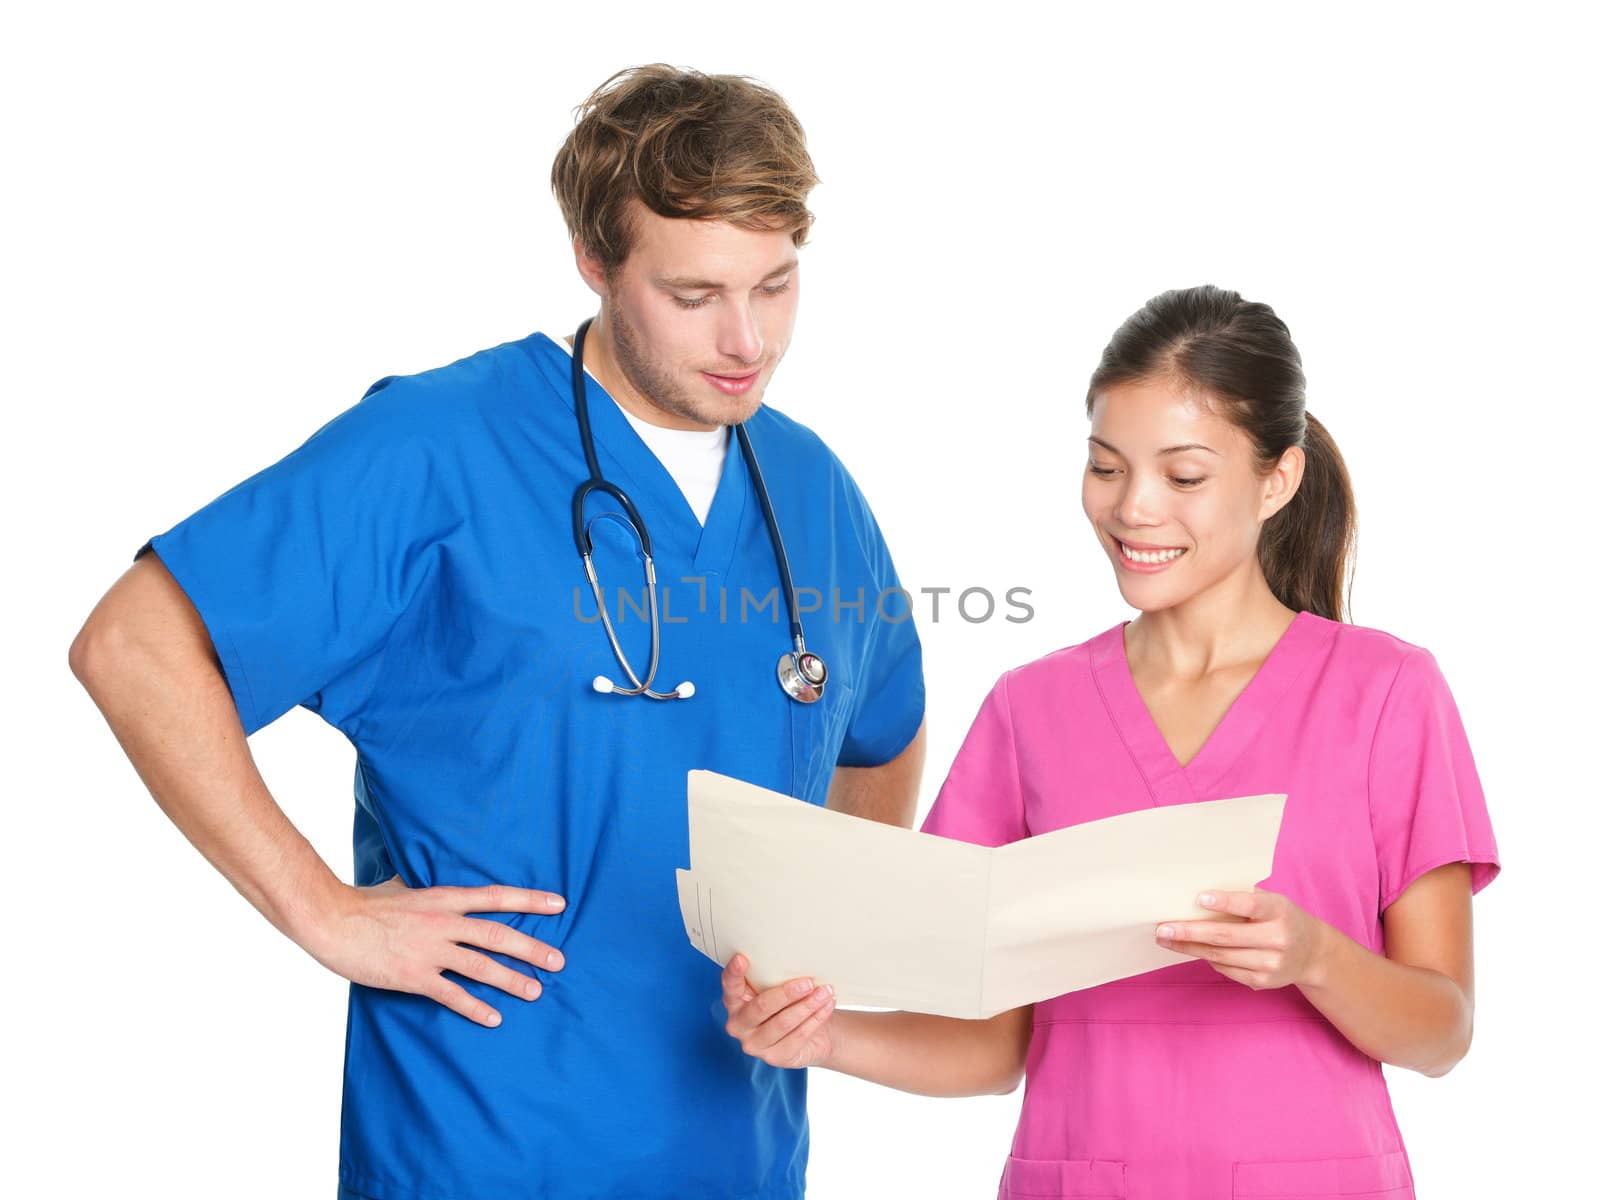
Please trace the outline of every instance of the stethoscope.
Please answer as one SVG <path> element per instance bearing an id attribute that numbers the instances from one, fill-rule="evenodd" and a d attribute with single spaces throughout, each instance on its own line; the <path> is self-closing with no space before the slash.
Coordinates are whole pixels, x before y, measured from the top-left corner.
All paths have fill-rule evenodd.
<path id="1" fill-rule="evenodd" d="M 585 320 L 576 331 L 572 356 L 572 388 L 578 426 L 590 478 L 577 486 L 572 503 L 574 538 L 613 653 L 632 686 L 623 688 L 604 675 L 595 676 L 592 685 L 597 692 L 626 696 L 642 695 L 657 700 L 688 699 L 696 693 L 692 682 L 685 681 L 666 694 L 650 690 L 659 664 L 660 635 L 655 572 L 651 540 L 645 522 L 628 495 L 603 477 L 594 447 L 587 406 L 583 346 L 592 318 Z M 650 662 L 643 679 L 632 668 L 618 640 L 608 614 L 593 562 L 592 526 L 596 520 L 618 516 L 608 512 L 585 521 L 584 507 L 587 496 L 596 491 L 608 494 L 619 502 L 627 514 L 624 520 L 637 540 L 646 575 L 651 636 Z M 793 647 L 778 659 L 777 676 L 783 691 L 796 701 L 807 705 L 821 699 L 828 673 L 822 658 L 806 648 L 786 551 L 759 465 L 743 423 L 733 426 L 740 449 L 760 503 L 782 582 Z"/>

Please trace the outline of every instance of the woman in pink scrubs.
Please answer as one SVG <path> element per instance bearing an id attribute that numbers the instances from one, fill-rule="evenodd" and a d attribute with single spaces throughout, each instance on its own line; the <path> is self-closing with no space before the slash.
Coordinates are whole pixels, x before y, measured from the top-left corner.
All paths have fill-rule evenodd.
<path id="1" fill-rule="evenodd" d="M 1472 1029 L 1471 897 L 1499 874 L 1498 851 L 1462 722 L 1436 660 L 1424 647 L 1345 620 L 1342 593 L 1355 513 L 1346 467 L 1325 428 L 1306 411 L 1299 353 L 1270 307 L 1205 286 L 1156 296 L 1115 333 L 1087 390 L 1091 427 L 1082 506 L 1137 618 L 1005 673 L 986 698 L 922 829 L 989 846 L 1142 808 L 1281 791 L 1288 796 L 1271 875 L 1251 890 L 1196 898 L 1230 920 L 1176 919 L 1149 934 L 1172 952 L 1172 965 L 977 1022 L 906 1013 L 834 1012 L 830 989 L 803 979 L 757 993 L 738 955 L 722 975 L 729 1030 L 750 1054 L 784 1067 L 823 1066 L 926 1095 L 1008 1092 L 1027 1073 L 1022 1115 L 998 1185 L 1001 1198 L 1124 1197 L 1134 1200 L 1414 1196 L 1412 1173 L 1380 1063 L 1442 1076 L 1468 1051 Z"/>

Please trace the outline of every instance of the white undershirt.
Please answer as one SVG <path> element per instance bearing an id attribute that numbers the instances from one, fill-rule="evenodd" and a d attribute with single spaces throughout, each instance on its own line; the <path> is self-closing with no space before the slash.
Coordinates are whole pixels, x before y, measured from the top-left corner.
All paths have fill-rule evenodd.
<path id="1" fill-rule="evenodd" d="M 727 449 L 729 429 L 725 426 L 709 430 L 679 430 L 652 424 L 639 418 L 618 404 L 618 409 L 673 479 L 703 527 L 720 480 Z M 546 334 L 557 346 L 571 354 L 570 347 L 559 337 Z M 585 366 L 585 375 L 594 378 Z"/>

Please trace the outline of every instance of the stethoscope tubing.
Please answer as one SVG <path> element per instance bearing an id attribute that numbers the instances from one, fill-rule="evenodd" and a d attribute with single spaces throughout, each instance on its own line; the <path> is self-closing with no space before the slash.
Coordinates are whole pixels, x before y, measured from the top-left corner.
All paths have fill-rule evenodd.
<path id="1" fill-rule="evenodd" d="M 575 336 L 572 357 L 572 390 L 579 433 L 589 477 L 576 487 L 572 501 L 573 536 L 611 648 L 632 686 L 624 689 L 601 677 L 596 680 L 597 689 L 620 695 L 643 695 L 653 699 L 686 698 L 694 693 L 692 685 L 681 685 L 669 694 L 651 690 L 660 657 L 659 611 L 652 544 L 645 520 L 626 492 L 603 477 L 594 444 L 588 408 L 582 349 L 593 318 L 582 321 Z M 631 667 L 609 618 L 593 561 L 592 522 L 585 522 L 585 502 L 595 492 L 605 493 L 621 504 L 639 545 L 646 575 L 651 631 L 650 663 L 642 679 Z M 755 450 L 742 421 L 734 426 L 735 437 L 758 498 L 778 568 L 794 651 L 780 658 L 778 676 L 784 691 L 799 702 L 810 703 L 820 697 L 827 673 L 821 659 L 807 650 L 786 549 Z"/>

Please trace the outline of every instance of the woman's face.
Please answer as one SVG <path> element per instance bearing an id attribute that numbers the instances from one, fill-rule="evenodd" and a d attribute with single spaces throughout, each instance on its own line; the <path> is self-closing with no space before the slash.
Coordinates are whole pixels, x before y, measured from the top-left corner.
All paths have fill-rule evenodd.
<path id="1" fill-rule="evenodd" d="M 1172 607 L 1225 581 L 1259 570 L 1255 553 L 1262 523 L 1291 499 L 1299 480 L 1304 453 L 1296 447 L 1286 452 L 1269 475 L 1258 475 L 1252 442 L 1244 432 L 1211 409 L 1205 398 L 1173 379 L 1152 379 L 1122 383 L 1105 389 L 1094 401 L 1082 495 L 1083 508 L 1114 567 L 1119 588 L 1128 604 L 1145 612 Z"/>

